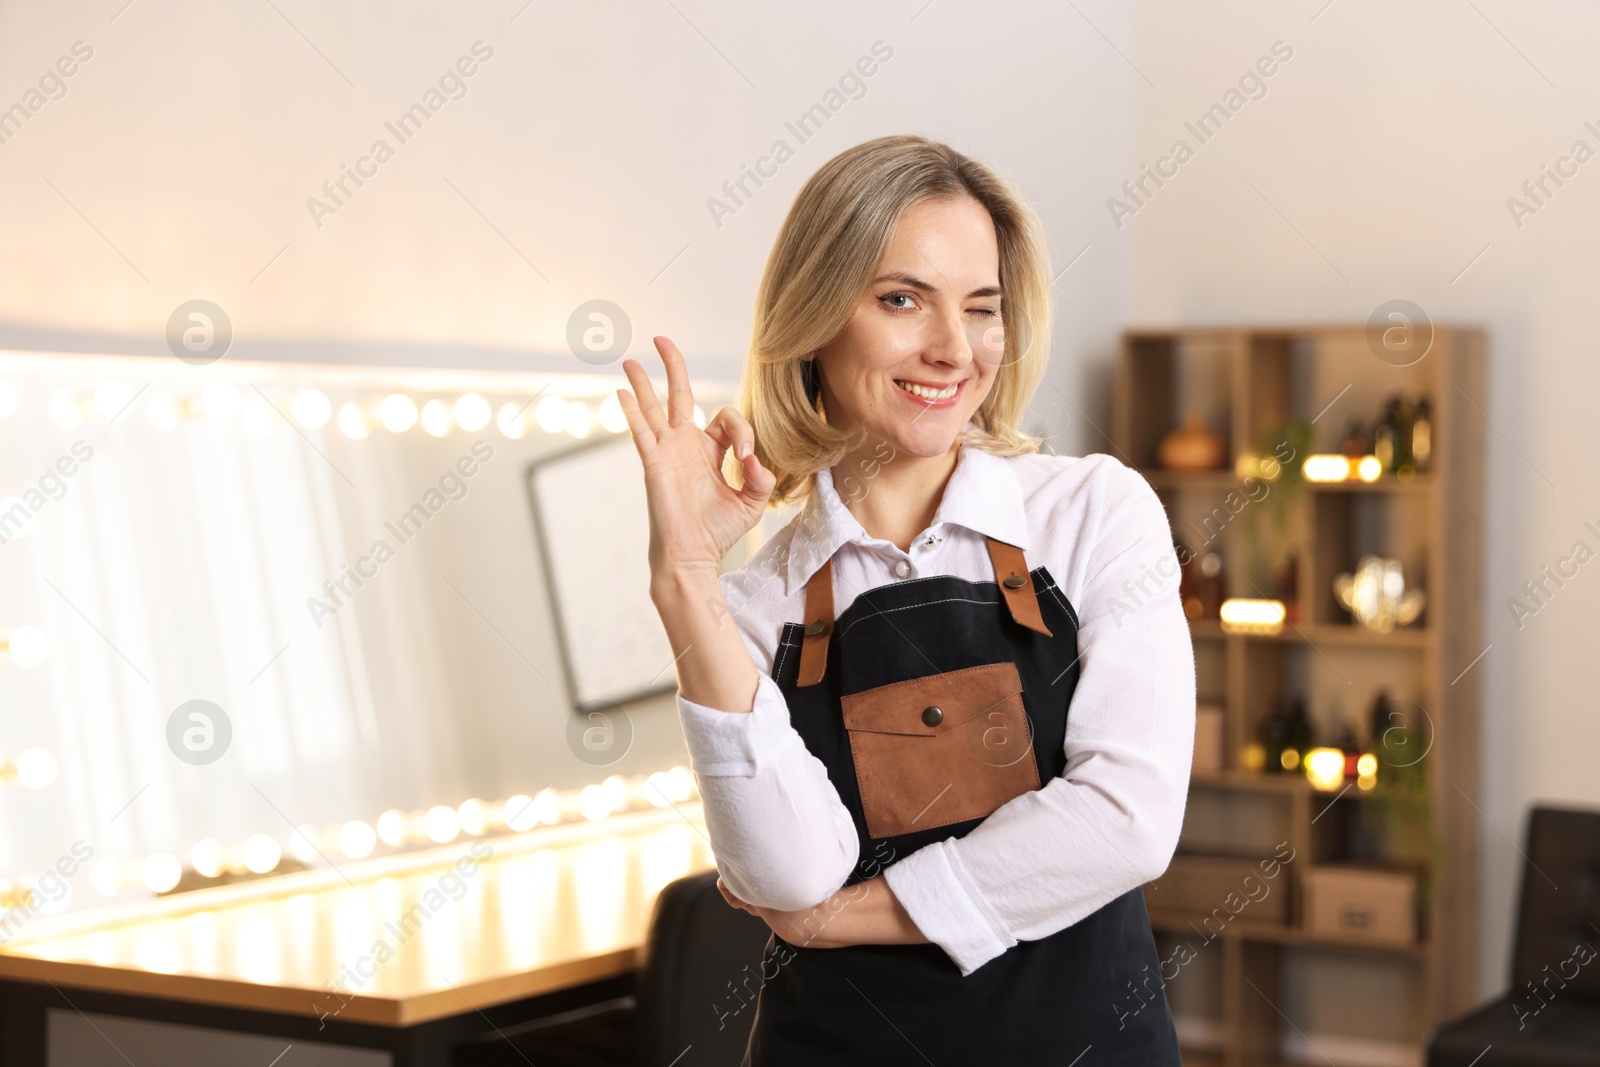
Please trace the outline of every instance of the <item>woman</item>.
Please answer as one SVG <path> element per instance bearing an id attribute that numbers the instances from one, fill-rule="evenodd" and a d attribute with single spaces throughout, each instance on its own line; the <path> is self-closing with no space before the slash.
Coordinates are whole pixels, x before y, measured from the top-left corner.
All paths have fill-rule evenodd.
<path id="1" fill-rule="evenodd" d="M 679 709 L 725 896 L 772 927 L 747 1060 L 750 1065 L 933 1063 L 1075 1064 L 1178 1065 L 1177 1046 L 1140 887 L 1167 867 L 1181 825 L 1193 736 L 1194 666 L 1165 511 L 1143 479 L 1111 458 L 1046 456 L 1018 425 L 1047 361 L 1050 281 L 1040 226 L 1030 208 L 986 167 L 939 143 L 905 135 L 869 141 L 833 158 L 803 187 L 780 232 L 759 290 L 751 354 L 739 402 L 696 429 L 685 361 L 669 339 L 655 338 L 669 384 L 664 410 L 637 360 L 623 363 L 632 389 L 618 392 L 645 471 L 651 533 L 651 595 L 678 657 Z M 800 513 L 739 570 L 719 579 L 719 561 L 769 506 L 803 499 Z"/>

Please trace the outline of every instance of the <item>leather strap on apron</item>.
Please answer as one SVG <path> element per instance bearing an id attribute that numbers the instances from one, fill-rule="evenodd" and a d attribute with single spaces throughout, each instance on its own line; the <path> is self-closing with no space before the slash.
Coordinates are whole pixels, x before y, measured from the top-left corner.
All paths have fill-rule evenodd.
<path id="1" fill-rule="evenodd" d="M 821 681 L 825 672 L 829 639 L 835 623 L 831 557 L 807 581 L 805 589 L 806 595 L 805 616 L 798 684 L 802 686 L 814 685 Z"/>
<path id="2" fill-rule="evenodd" d="M 1027 563 L 1023 551 L 1015 546 L 987 537 L 988 549 L 996 579 L 1006 600 L 1013 619 L 1020 624 L 1047 636 L 1054 636 L 1043 621 Z"/>
<path id="3" fill-rule="evenodd" d="M 833 593 L 832 562 L 831 557 L 807 580 L 804 627 L 797 686 L 811 686 L 821 681 L 825 673 L 828 647 L 835 620 Z M 991 538 L 986 539 L 995 578 L 1012 617 L 1019 624 L 1047 636 L 1053 636 L 1043 620 L 1023 549 Z"/>

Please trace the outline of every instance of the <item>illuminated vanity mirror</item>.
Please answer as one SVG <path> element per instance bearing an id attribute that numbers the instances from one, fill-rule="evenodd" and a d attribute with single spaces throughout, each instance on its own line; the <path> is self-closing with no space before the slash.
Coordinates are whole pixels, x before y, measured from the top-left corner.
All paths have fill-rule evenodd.
<path id="1" fill-rule="evenodd" d="M 439 843 L 691 801 L 694 793 L 670 696 L 676 678 L 643 583 L 646 536 L 642 479 L 614 392 L 621 375 L 526 375 L 225 362 L 197 368 L 174 360 L 0 353 L 0 904 L 0 941 L 33 916 L 313 867 L 338 866 Z M 731 398 L 707 386 L 696 395 L 710 411 Z M 599 601 L 574 598 L 573 573 Z M 629 622 L 621 627 L 595 615 L 597 604 Z M 570 594 L 565 613 L 550 579 Z"/>

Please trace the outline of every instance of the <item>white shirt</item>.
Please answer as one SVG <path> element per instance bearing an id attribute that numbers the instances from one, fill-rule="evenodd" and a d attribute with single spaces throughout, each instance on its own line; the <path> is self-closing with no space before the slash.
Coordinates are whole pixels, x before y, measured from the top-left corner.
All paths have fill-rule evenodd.
<path id="1" fill-rule="evenodd" d="M 1022 547 L 1030 567 L 1045 566 L 1079 616 L 1080 676 L 1067 713 L 1064 775 L 1001 806 L 969 833 L 896 858 L 883 874 L 923 936 L 942 947 L 965 975 L 1021 940 L 1037 940 L 1072 924 L 1165 870 L 1178 841 L 1188 784 L 1196 698 L 1193 650 L 1178 594 L 1179 568 L 1165 510 L 1145 479 L 1110 456 L 994 455 L 964 442 L 932 523 L 904 552 L 888 541 L 869 537 L 841 500 L 828 469 L 817 473 L 815 490 L 797 516 L 740 568 L 720 580 L 734 619 L 762 675 L 750 714 L 714 710 L 678 696 L 680 716 L 720 874 L 737 896 L 759 906 L 796 910 L 813 907 L 839 890 L 860 859 L 855 827 L 826 771 L 795 731 L 770 668 L 784 622 L 804 622 L 804 582 L 831 556 L 836 614 L 866 590 L 909 578 L 945 574 L 975 581 L 994 580 L 985 536 Z"/>

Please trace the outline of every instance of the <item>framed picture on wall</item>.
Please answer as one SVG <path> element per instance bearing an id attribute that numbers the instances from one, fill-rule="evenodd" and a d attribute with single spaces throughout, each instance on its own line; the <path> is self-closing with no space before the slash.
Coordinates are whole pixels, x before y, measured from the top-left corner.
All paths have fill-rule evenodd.
<path id="1" fill-rule="evenodd" d="M 560 649 L 575 712 L 584 712 L 676 689 L 671 647 L 649 595 L 648 524 L 642 466 L 630 437 L 626 434 L 585 444 L 529 465 L 527 480 L 540 553 L 550 593 Z"/>

